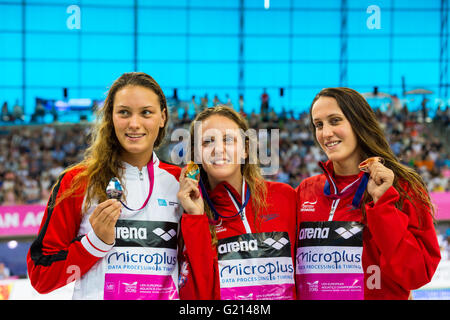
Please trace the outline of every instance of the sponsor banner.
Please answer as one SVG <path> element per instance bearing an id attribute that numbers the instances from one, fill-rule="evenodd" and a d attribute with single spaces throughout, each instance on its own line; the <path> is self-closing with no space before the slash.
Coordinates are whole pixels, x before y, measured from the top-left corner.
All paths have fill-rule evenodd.
<path id="1" fill-rule="evenodd" d="M 297 274 L 296 277 L 298 285 L 297 290 L 298 297 L 303 300 L 354 300 L 356 296 L 360 296 L 364 289 L 363 277 L 359 274 L 350 274 L 341 275 L 319 274 Z"/>
<path id="2" fill-rule="evenodd" d="M 324 273 L 363 273 L 362 264 L 362 247 L 337 247 L 331 246 L 329 247 L 321 246 L 315 247 L 299 247 L 297 251 L 296 262 L 296 274 L 308 274 L 313 273 L 317 274 Z"/>
<path id="3" fill-rule="evenodd" d="M 291 247 L 288 234 L 287 232 L 265 232 L 267 233 L 247 234 L 222 239 L 218 241 L 218 256 L 219 260 L 248 259 L 254 258 L 275 257 L 291 257 Z"/>
<path id="4" fill-rule="evenodd" d="M 153 299 L 179 299 L 176 286 L 172 278 L 172 274 L 177 274 L 177 223 L 158 221 L 124 220 L 118 220 L 116 227 L 116 243 L 114 247 L 104 258 L 105 277 L 104 294 L 104 300 Z"/>
<path id="5" fill-rule="evenodd" d="M 19 205 L 17 206 L 0 206 L 0 237 L 19 236 L 29 236 L 38 234 L 39 229 L 46 206 L 44 205 Z"/>
<path id="6" fill-rule="evenodd" d="M 125 248 L 118 248 L 114 247 L 105 257 L 106 265 L 106 273 L 123 273 L 148 274 L 148 273 L 160 275 L 169 275 L 173 272 L 177 262 L 177 249 L 155 248 L 144 247 L 140 248 L 133 248 L 129 250 Z"/>
<path id="7" fill-rule="evenodd" d="M 177 232 L 178 224 L 173 222 L 157 221 L 126 220 L 125 220 L 121 219 L 117 221 L 115 229 L 116 231 L 116 240 L 115 247 L 147 247 L 162 248 L 177 249 Z"/>
<path id="8" fill-rule="evenodd" d="M 363 225 L 357 222 L 351 221 L 325 221 L 321 222 L 301 222 L 298 239 L 299 241 L 299 247 L 322 246 L 360 246 L 362 242 L 363 232 Z"/>
<path id="9" fill-rule="evenodd" d="M 221 299 L 224 300 L 292 300 L 292 294 L 293 286 L 289 284 L 280 284 L 276 286 L 269 285 L 253 286 L 234 288 L 227 288 L 221 290 Z"/>
<path id="10" fill-rule="evenodd" d="M 248 234 L 242 235 L 219 240 L 218 246 L 219 262 L 218 260 L 221 294 L 221 299 L 292 299 L 295 288 L 294 273 L 295 272 L 292 259 L 289 238 L 287 232 L 268 232 L 270 233 Z"/>
<path id="11" fill-rule="evenodd" d="M 168 300 L 179 299 L 176 287 L 171 276 L 151 275 L 125 274 L 106 274 L 105 279 L 104 300 Z"/>
<path id="12" fill-rule="evenodd" d="M 252 286 L 286 283 L 293 283 L 293 279 L 294 269 L 292 264 L 292 260 L 289 256 L 282 258 L 265 258 L 253 259 L 231 260 L 219 261 L 219 272 L 221 284 L 221 288 Z"/>
<path id="13" fill-rule="evenodd" d="M 302 222 L 300 226 L 296 256 L 296 271 L 297 293 L 298 298 L 304 300 L 348 299 L 357 300 L 364 298 L 364 275 L 362 266 L 363 236 L 364 225 L 353 221 L 321 221 L 317 222 Z"/>
<path id="14" fill-rule="evenodd" d="M 438 220 L 450 220 L 450 192 L 432 192 L 430 194 L 432 202 L 435 206 L 436 218 Z"/>

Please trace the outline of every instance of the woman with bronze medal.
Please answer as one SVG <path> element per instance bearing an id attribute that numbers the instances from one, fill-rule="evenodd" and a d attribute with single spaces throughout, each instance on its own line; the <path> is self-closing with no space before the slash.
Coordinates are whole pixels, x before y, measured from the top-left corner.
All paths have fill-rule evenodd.
<path id="1" fill-rule="evenodd" d="M 203 247 L 195 249 L 186 244 L 186 251 L 191 256 L 203 255 L 195 262 L 185 259 L 182 265 L 180 291 L 181 299 L 228 299 L 232 300 L 295 299 L 294 268 L 294 246 L 296 227 L 296 214 L 295 191 L 287 184 L 265 181 L 262 177 L 255 153 L 249 151 L 256 138 L 251 134 L 246 120 L 234 110 L 225 106 L 218 106 L 204 110 L 198 115 L 191 125 L 190 136 L 190 155 L 193 162 L 181 172 L 178 197 L 184 209 L 189 215 L 183 215 L 181 226 L 183 233 L 190 232 L 185 224 L 190 220 L 195 220 L 204 230 L 197 235 Z M 190 276 L 192 272 L 203 275 L 202 281 L 192 281 Z M 198 175 L 195 169 L 198 164 Z"/>
<path id="2" fill-rule="evenodd" d="M 312 103 L 310 110 L 311 128 L 316 141 L 328 157 L 328 161 L 319 164 L 324 173 L 304 180 L 297 189 L 299 229 L 296 258 L 296 275 L 297 295 L 299 299 L 408 299 L 411 290 L 419 288 L 430 281 L 440 260 L 440 253 L 433 221 L 433 209 L 427 189 L 421 177 L 413 170 L 400 163 L 392 151 L 371 107 L 359 93 L 349 88 L 327 88 L 318 93 Z"/>

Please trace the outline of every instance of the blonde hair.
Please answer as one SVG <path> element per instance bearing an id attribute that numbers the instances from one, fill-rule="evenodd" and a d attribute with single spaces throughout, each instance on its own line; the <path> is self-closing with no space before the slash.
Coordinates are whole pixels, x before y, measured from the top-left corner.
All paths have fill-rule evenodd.
<path id="1" fill-rule="evenodd" d="M 266 200 L 267 188 L 264 179 L 263 179 L 259 165 L 256 160 L 256 155 L 249 155 L 241 166 L 241 173 L 250 190 L 251 196 L 251 203 L 255 216 L 255 221 L 261 222 L 258 215 L 259 212 L 267 208 L 267 204 Z M 199 121 L 201 122 L 212 116 L 222 116 L 231 120 L 237 124 L 239 128 L 245 132 L 250 128 L 245 118 L 233 109 L 224 105 L 219 105 L 204 110 L 198 114 L 190 126 L 190 159 L 194 159 L 195 122 Z M 208 177 L 200 162 L 199 166 L 201 178 L 207 188 L 209 187 Z M 212 241 L 213 245 L 217 244 L 217 238 L 215 230 L 215 225 L 210 225 L 210 230 L 212 237 Z M 214 216 L 206 201 L 204 199 L 204 204 L 206 213 L 210 219 L 214 219 Z M 250 140 L 252 137 L 245 136 L 245 147 L 248 154 Z"/>
<path id="2" fill-rule="evenodd" d="M 139 86 L 150 89 L 158 96 L 161 110 L 166 116 L 164 127 L 160 129 L 153 147 L 156 148 L 161 144 L 164 138 L 168 121 L 168 115 L 166 99 L 162 90 L 156 81 L 150 76 L 142 72 L 125 73 L 115 80 L 108 92 L 103 107 L 98 110 L 96 123 L 91 132 L 90 142 L 90 146 L 85 152 L 84 160 L 79 163 L 64 170 L 63 174 L 75 169 L 81 169 L 79 173 L 75 176 L 70 188 L 64 191 L 62 195 L 57 199 L 55 205 L 59 204 L 62 200 L 70 196 L 84 196 L 84 192 L 80 193 L 75 191 L 86 188 L 86 199 L 83 211 L 87 211 L 94 199 L 97 199 L 100 203 L 108 199 L 105 190 L 109 182 L 112 177 L 117 177 L 121 180 L 120 170 L 121 166 L 121 160 L 120 156 L 123 149 L 116 136 L 112 117 L 115 95 L 121 89 L 128 86 Z"/>

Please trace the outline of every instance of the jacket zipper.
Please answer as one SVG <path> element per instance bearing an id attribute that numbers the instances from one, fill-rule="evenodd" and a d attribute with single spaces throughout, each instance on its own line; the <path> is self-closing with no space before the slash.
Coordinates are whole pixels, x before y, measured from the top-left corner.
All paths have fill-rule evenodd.
<path id="1" fill-rule="evenodd" d="M 244 226 L 246 233 L 252 233 L 250 226 L 246 217 L 245 207 L 244 209 L 240 215 L 241 217 L 242 222 Z M 240 210 L 239 206 L 234 200 L 229 191 L 227 191 L 231 200 L 238 211 Z M 245 191 L 245 182 L 243 182 L 242 189 L 242 203 L 244 203 Z"/>
<path id="2" fill-rule="evenodd" d="M 337 200 L 333 200 L 331 207 L 330 214 L 329 212 L 329 217 L 328 221 L 333 221 L 334 214 L 337 208 L 340 201 L 340 199 L 335 199 Z"/>

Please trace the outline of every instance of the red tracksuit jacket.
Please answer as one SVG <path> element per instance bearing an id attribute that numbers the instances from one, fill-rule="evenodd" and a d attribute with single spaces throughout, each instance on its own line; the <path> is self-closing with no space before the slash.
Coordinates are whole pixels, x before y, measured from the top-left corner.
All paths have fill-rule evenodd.
<path id="1" fill-rule="evenodd" d="M 395 204 L 399 199 L 399 194 L 394 187 L 390 187 L 376 203 L 371 202 L 366 204 L 366 219 L 362 220 L 362 214 L 360 209 L 351 210 L 351 202 L 353 198 L 353 193 L 341 199 L 334 213 L 333 221 L 357 221 L 364 224 L 362 266 L 363 264 L 365 286 L 364 299 L 408 299 L 411 290 L 419 288 L 430 281 L 440 261 L 440 252 L 432 217 L 429 211 L 419 211 L 421 206 L 417 203 L 405 200 L 401 210 L 396 208 Z M 298 218 L 299 222 L 310 221 L 327 221 L 330 213 L 333 200 L 324 195 L 324 186 L 327 178 L 331 186 L 333 181 L 341 191 L 358 176 L 338 177 L 332 176 L 333 168 L 332 162 L 328 161 L 325 166 L 327 172 L 304 180 L 296 189 L 297 193 Z M 369 265 L 379 266 L 381 273 L 381 284 L 380 289 L 368 289 L 367 279 L 373 274 L 365 271 Z"/>
<path id="2" fill-rule="evenodd" d="M 217 247 L 211 245 L 211 238 L 208 219 L 206 215 L 193 215 L 183 214 L 181 226 L 183 234 L 190 234 L 194 231 L 188 229 L 192 226 L 197 224 L 202 226 L 202 233 L 196 234 L 197 240 L 185 244 L 189 257 L 185 257 L 185 262 L 181 272 L 181 277 L 186 279 L 184 284 L 180 284 L 180 298 L 189 300 L 198 299 L 221 299 L 218 268 L 218 256 Z M 255 223 L 254 212 L 251 203 L 251 197 L 246 209 L 246 217 L 252 233 L 280 231 L 288 233 L 291 246 L 291 255 L 294 264 L 295 262 L 296 216 L 296 198 L 295 190 L 287 184 L 266 181 L 267 191 L 267 209 L 258 213 L 262 224 Z M 212 191 L 207 191 L 218 212 L 222 215 L 230 216 L 237 213 L 237 211 L 224 186 L 230 190 L 242 206 L 238 193 L 229 183 L 223 182 Z M 218 240 L 240 235 L 247 233 L 241 218 L 237 217 L 221 219 L 216 229 Z M 193 247 L 193 243 L 202 243 L 202 247 L 197 246 Z M 188 258 L 195 256 L 198 258 L 193 261 Z M 194 230 L 199 230 L 198 225 Z M 197 277 L 192 277 L 193 272 Z"/>
<path id="3" fill-rule="evenodd" d="M 81 213 L 85 190 L 79 190 L 78 197 L 74 196 L 65 199 L 58 206 L 52 207 L 57 197 L 71 185 L 73 178 L 80 170 L 71 170 L 60 178 L 52 193 L 42 221 L 38 237 L 33 243 L 27 255 L 28 273 L 33 286 L 39 293 L 48 293 L 73 281 L 89 272 L 108 252 L 111 248 L 93 235 L 81 232 L 82 217 Z M 180 168 L 159 161 L 155 170 L 155 191 L 158 186 L 161 193 L 169 188 L 174 191 L 176 201 L 177 181 L 181 172 Z M 194 265 L 198 263 L 196 258 L 202 259 L 202 255 L 196 247 L 199 239 L 198 235 L 202 236 L 201 224 L 196 223 L 197 219 L 185 219 L 184 223 L 185 229 L 190 230 L 183 242 L 193 251 L 193 257 L 188 253 L 190 260 Z M 89 299 L 89 294 L 97 292 L 99 288 L 90 288 L 89 285 L 94 286 L 98 279 L 94 279 L 95 275 L 90 278 L 88 286 L 81 294 Z M 152 212 L 169 208 L 170 204 L 163 201 L 164 206 L 151 208 Z M 195 272 L 192 276 L 193 282 L 197 283 Z M 157 196 L 159 192 L 153 192 L 152 197 Z M 164 183 L 171 183 L 165 188 Z M 77 271 L 70 267 L 77 266 Z"/>

